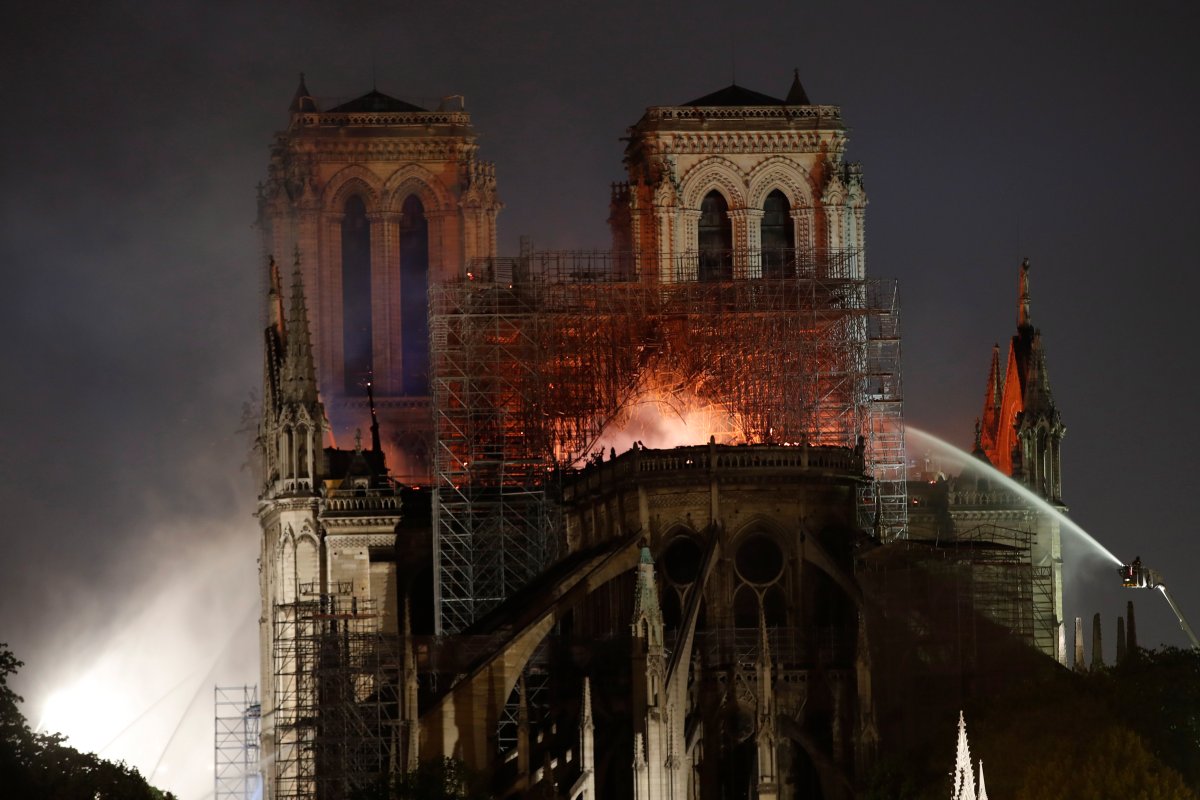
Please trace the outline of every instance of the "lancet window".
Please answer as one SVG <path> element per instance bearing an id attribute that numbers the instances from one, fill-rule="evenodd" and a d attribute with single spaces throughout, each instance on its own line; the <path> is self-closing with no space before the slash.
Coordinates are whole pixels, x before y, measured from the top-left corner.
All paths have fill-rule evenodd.
<path id="1" fill-rule="evenodd" d="M 403 202 L 400 225 L 400 288 L 403 391 L 408 395 L 426 395 L 429 391 L 428 288 L 428 223 L 422 201 L 415 195 L 411 195 Z"/>
<path id="2" fill-rule="evenodd" d="M 343 321 L 344 390 L 351 395 L 366 394 L 366 384 L 372 370 L 371 265 L 371 229 L 362 197 L 355 195 L 346 200 L 341 233 Z"/>
<path id="3" fill-rule="evenodd" d="M 733 243 L 732 224 L 726 199 L 719 191 L 713 190 L 704 197 L 701 203 L 698 225 L 698 280 L 704 281 L 732 280 L 732 257 Z"/>
<path id="4" fill-rule="evenodd" d="M 783 277 L 793 273 L 795 241 L 794 229 L 789 201 L 781 190 L 774 190 L 765 198 L 761 226 L 761 244 L 763 277 L 772 278 Z"/>

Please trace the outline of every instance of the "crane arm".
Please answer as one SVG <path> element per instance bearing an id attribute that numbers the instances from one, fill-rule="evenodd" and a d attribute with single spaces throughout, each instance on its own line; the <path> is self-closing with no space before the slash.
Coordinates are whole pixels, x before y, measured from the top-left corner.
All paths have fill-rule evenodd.
<path id="1" fill-rule="evenodd" d="M 1200 641 L 1189 625 L 1182 613 L 1164 584 L 1159 582 L 1157 587 L 1162 594 L 1177 617 L 1180 625 L 1189 638 L 1194 649 L 1200 650 Z"/>
<path id="2" fill-rule="evenodd" d="M 1159 572 L 1143 565 L 1139 556 L 1132 563 L 1121 566 L 1118 570 L 1123 588 L 1134 588 L 1158 589 L 1166 600 L 1184 632 L 1189 638 L 1194 649 L 1200 651 L 1200 641 L 1186 620 L 1182 612 L 1169 592 Z"/>

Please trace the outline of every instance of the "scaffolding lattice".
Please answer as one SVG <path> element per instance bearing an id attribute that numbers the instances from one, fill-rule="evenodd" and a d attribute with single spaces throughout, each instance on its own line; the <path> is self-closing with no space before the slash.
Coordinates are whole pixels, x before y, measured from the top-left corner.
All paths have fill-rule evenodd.
<path id="1" fill-rule="evenodd" d="M 882 539 L 903 535 L 906 510 L 895 282 L 864 279 L 857 251 L 787 252 L 775 270 L 776 277 L 666 283 L 630 278 L 633 256 L 608 253 L 539 253 L 472 264 L 467 279 L 431 286 L 432 389 L 435 415 L 435 537 L 440 631 L 461 631 L 493 606 L 525 585 L 558 554 L 557 520 L 548 485 L 558 468 L 579 463 L 608 432 L 620 429 L 637 406 L 650 398 L 671 407 L 716 409 L 728 418 L 728 443 L 786 443 L 864 447 L 867 470 L 877 481 L 862 501 Z M 695 273 L 698 254 L 687 254 L 667 274 Z M 758 264 L 757 254 L 727 253 L 730 264 Z"/>
<path id="2" fill-rule="evenodd" d="M 969 568 L 970 605 L 979 613 L 1032 645 L 1035 641 L 1034 580 L 1030 554 L 1033 533 L 1023 528 L 984 523 L 958 533 L 954 550 L 956 560 Z"/>
<path id="3" fill-rule="evenodd" d="M 215 686 L 214 691 L 214 705 L 215 713 L 214 800 L 250 800 L 261 796 L 261 778 L 259 772 L 259 741 L 261 713 L 257 686 Z"/>
<path id="4" fill-rule="evenodd" d="M 398 653 L 396 636 L 383 633 L 372 601 L 345 594 L 313 596 L 308 600 L 276 605 L 274 612 L 274 668 L 276 757 L 273 767 L 275 797 L 285 800 L 330 800 L 350 796 L 355 790 L 385 781 L 397 768 Z"/>

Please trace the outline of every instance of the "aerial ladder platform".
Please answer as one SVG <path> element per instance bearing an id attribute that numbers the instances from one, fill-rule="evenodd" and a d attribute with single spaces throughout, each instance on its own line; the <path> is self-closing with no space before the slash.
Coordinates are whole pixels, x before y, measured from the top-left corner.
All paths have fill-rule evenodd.
<path id="1" fill-rule="evenodd" d="M 1160 573 L 1143 565 L 1139 556 L 1130 564 L 1122 565 L 1118 570 L 1124 588 L 1132 588 L 1156 589 L 1160 591 L 1178 620 L 1181 627 L 1191 641 L 1193 649 L 1200 650 L 1200 641 L 1188 623 L 1166 586 Z"/>

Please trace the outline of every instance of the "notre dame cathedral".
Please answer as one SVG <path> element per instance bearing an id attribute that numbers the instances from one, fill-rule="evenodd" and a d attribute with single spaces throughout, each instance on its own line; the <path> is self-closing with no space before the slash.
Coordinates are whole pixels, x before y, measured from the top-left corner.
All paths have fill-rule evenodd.
<path id="1" fill-rule="evenodd" d="M 684 104 L 649 107 L 628 131 L 625 181 L 611 186 L 611 251 L 496 251 L 500 191 L 460 98 L 429 110 L 375 91 L 325 109 L 300 81 L 259 191 L 266 315 L 259 486 L 263 770 L 269 799 L 350 798 L 450 758 L 489 796 L 567 798 L 853 798 L 879 756 L 920 732 L 921 717 L 993 684 L 1004 664 L 1062 661 L 1062 568 L 1057 522 L 991 481 L 911 473 L 904 446 L 897 285 L 866 270 L 864 171 L 845 158 L 847 135 L 840 108 L 811 102 L 797 75 L 782 99 L 734 85 Z M 976 455 L 1061 506 L 1061 422 L 1051 395 L 1040 335 L 1031 323 L 1028 262 L 1019 271 L 1017 330 L 1004 365 L 994 352 Z"/>

